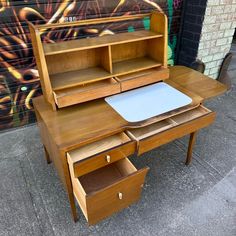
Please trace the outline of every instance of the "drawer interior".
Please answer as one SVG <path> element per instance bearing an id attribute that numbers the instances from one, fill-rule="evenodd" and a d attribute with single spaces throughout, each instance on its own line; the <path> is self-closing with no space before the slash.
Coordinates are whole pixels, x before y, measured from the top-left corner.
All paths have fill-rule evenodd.
<path id="1" fill-rule="evenodd" d="M 174 116 L 150 125 L 144 127 L 131 129 L 127 131 L 127 134 L 137 140 L 141 140 L 169 129 L 171 128 L 187 122 L 203 116 L 209 114 L 211 111 L 203 106 L 201 104 L 200 106 L 196 108 Z"/>
<path id="2" fill-rule="evenodd" d="M 148 169 L 147 167 L 140 170 L 137 170 L 127 158 L 125 158 L 106 166 L 96 170 L 77 178 L 74 176 L 73 171 L 70 171 L 74 195 L 81 209 L 89 224 L 94 224 L 108 216 L 126 207 L 135 202 L 139 199 Z M 69 163 L 70 170 L 71 170 L 71 164 Z"/>
<path id="3" fill-rule="evenodd" d="M 186 135 L 197 130 L 205 127 L 211 124 L 215 117 L 215 113 L 200 105 L 199 107 L 171 117 L 153 124 L 143 127 L 126 131 L 129 136 L 135 140 L 137 144 L 136 148 L 137 150 L 137 154 L 139 155 L 152 149 Z"/>
<path id="4" fill-rule="evenodd" d="M 177 124 L 181 124 L 189 121 L 200 117 L 206 115 L 210 113 L 211 111 L 205 107 L 201 105 L 201 106 L 198 107 L 192 110 L 190 110 L 188 111 L 175 116 L 174 116 L 171 118 L 169 118 Z"/>
<path id="5" fill-rule="evenodd" d="M 137 171 L 137 170 L 128 159 L 123 159 L 104 167 L 89 173 L 78 178 L 78 180 L 81 184 L 86 194 L 91 194 L 92 192 L 99 191 L 99 190 L 111 185 L 117 181 Z"/>
<path id="6" fill-rule="evenodd" d="M 113 78 L 108 78 L 106 79 L 89 83 L 86 83 L 71 87 L 67 88 L 58 89 L 53 91 L 54 99 L 58 107 L 63 107 L 69 105 L 67 104 L 71 105 L 76 103 L 80 103 L 107 96 L 120 92 L 120 84 Z"/>
<path id="7" fill-rule="evenodd" d="M 96 81 L 92 83 L 89 83 L 76 86 L 71 88 L 67 88 L 59 90 L 55 90 L 54 92 L 56 96 L 56 98 L 68 95 L 76 94 L 86 92 L 90 93 L 92 89 L 93 90 L 96 90 L 100 88 L 106 87 L 110 85 L 118 84 L 118 82 L 113 78 L 107 78 L 109 79 L 98 81 Z"/>
<path id="8" fill-rule="evenodd" d="M 123 131 L 122 133 L 116 134 L 98 141 L 92 143 L 79 148 L 68 152 L 67 154 L 67 158 L 68 156 L 70 162 L 75 163 L 83 160 L 87 158 L 98 154 L 105 151 L 119 146 L 129 142 L 132 141 Z"/>
<path id="9" fill-rule="evenodd" d="M 131 135 L 139 139 L 141 139 L 154 135 L 158 133 L 174 126 L 176 124 L 170 119 L 165 119 L 165 120 L 149 125 L 144 127 L 132 129 L 126 132 Z"/>

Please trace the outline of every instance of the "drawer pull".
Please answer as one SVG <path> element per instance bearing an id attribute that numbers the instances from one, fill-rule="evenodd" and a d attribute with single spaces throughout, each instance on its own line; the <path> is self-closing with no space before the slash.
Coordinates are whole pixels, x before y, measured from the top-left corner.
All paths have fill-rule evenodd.
<path id="1" fill-rule="evenodd" d="M 118 194 L 119 199 L 122 200 L 123 199 L 123 195 L 120 191 Z"/>
<path id="2" fill-rule="evenodd" d="M 111 160 L 111 159 L 110 155 L 106 155 L 106 160 L 109 164 Z"/>

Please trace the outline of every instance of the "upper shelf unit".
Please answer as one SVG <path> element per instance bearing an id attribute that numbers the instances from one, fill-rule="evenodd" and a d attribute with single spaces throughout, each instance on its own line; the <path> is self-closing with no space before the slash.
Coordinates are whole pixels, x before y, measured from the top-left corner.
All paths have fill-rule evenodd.
<path id="1" fill-rule="evenodd" d="M 139 30 L 141 31 L 128 32 L 110 35 L 105 35 L 100 37 L 96 37 L 80 39 L 67 41 L 63 42 L 47 44 L 43 44 L 44 50 L 45 55 L 53 55 L 57 54 L 70 52 L 87 49 L 100 47 L 112 45 L 125 43 L 132 42 L 149 39 L 163 37 L 163 35 L 161 34 L 155 33 L 148 30 Z"/>
<path id="2" fill-rule="evenodd" d="M 118 93 L 123 91 L 122 88 L 126 90 L 135 88 L 166 79 L 169 75 L 167 67 L 167 19 L 164 14 L 157 12 L 148 14 L 103 18 L 91 20 L 85 20 L 77 22 L 49 24 L 36 26 L 30 23 L 29 25 L 34 53 L 42 87 L 43 94 L 46 100 L 51 104 L 53 109 L 60 108 Z M 145 17 L 150 17 L 150 30 L 143 30 L 121 33 L 90 38 L 86 38 L 54 43 L 43 43 L 41 39 L 42 34 L 46 29 L 77 26 L 102 24 L 112 22 L 119 22 L 138 19 L 142 19 Z M 152 79 L 143 77 L 145 71 L 149 71 L 145 74 L 152 77 Z M 98 82 L 106 79 L 107 82 Z M 121 75 L 126 77 L 119 79 Z M 121 85 L 125 82 L 125 86 Z"/>

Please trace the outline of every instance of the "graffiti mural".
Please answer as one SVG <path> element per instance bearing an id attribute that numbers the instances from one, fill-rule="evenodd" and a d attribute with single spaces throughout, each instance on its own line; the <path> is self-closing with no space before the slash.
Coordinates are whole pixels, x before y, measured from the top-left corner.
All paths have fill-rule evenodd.
<path id="1" fill-rule="evenodd" d="M 0 130 L 8 128 L 15 127 L 34 122 L 35 118 L 32 105 L 32 98 L 41 95 L 41 91 L 38 74 L 35 64 L 29 32 L 27 25 L 28 21 L 38 24 L 73 21 L 91 18 L 125 15 L 150 12 L 152 10 L 164 11 L 168 15 L 169 21 L 169 36 L 168 59 L 168 64 L 174 64 L 175 55 L 181 16 L 182 0 L 76 0 L 66 0 L 62 1 L 52 0 L 36 0 L 32 1 L 0 0 L 0 63 Z M 56 29 L 49 31 L 45 31 L 42 35 L 43 42 L 50 43 L 86 37 L 99 36 L 106 34 L 114 34 L 118 32 L 132 31 L 150 27 L 148 18 L 142 21 L 126 22 L 76 28 Z"/>

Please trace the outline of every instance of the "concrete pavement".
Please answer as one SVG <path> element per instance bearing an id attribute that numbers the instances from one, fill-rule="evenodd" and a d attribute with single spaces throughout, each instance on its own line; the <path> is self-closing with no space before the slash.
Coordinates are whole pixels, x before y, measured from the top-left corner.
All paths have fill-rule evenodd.
<path id="1" fill-rule="evenodd" d="M 89 227 L 79 208 L 80 220 L 76 223 L 72 222 L 66 194 L 52 165 L 47 165 L 45 160 L 37 126 L 33 125 L 0 134 L 0 236 L 11 235 L 70 235 L 128 235 L 151 235 L 170 236 L 174 235 L 189 236 L 193 235 L 202 236 L 231 236 L 236 235 L 236 72 L 233 68 L 230 72 L 233 79 L 233 87 L 231 91 L 206 103 L 207 107 L 218 112 L 216 122 L 211 126 L 199 132 L 194 152 L 192 165 L 187 168 L 184 164 L 188 140 L 186 137 L 163 146 L 132 160 L 137 167 L 150 166 L 150 171 L 146 180 L 141 200 L 137 203 L 94 226 Z"/>

